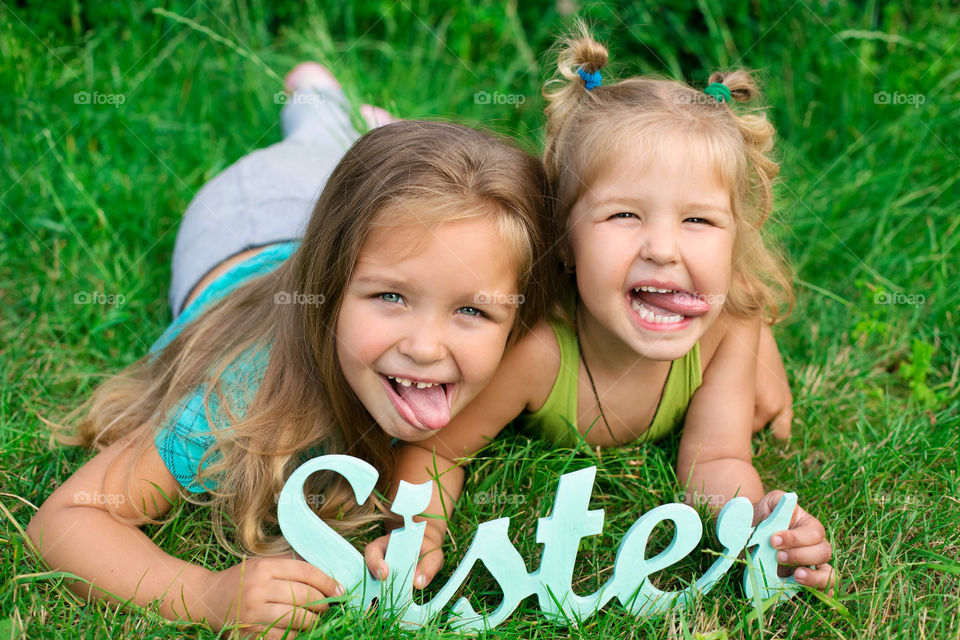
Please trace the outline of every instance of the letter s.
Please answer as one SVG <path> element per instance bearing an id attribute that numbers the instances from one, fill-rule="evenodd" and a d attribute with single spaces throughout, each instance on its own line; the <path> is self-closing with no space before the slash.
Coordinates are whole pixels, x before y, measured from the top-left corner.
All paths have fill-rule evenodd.
<path id="1" fill-rule="evenodd" d="M 308 562 L 341 583 L 349 594 L 359 587 L 363 587 L 362 593 L 370 596 L 369 600 L 377 596 L 379 585 L 366 570 L 363 556 L 346 540 L 338 534 L 313 512 L 307 504 L 303 490 L 304 483 L 311 474 L 324 470 L 333 471 L 345 477 L 353 490 L 358 504 L 363 504 L 375 487 L 379 474 L 376 469 L 364 461 L 345 455 L 326 455 L 309 460 L 298 468 L 285 483 L 280 495 L 278 506 L 278 520 L 283 535 L 294 550 Z M 353 605 L 366 607 L 369 603 L 368 598 L 363 597 L 361 602 L 354 599 L 349 602 Z"/>

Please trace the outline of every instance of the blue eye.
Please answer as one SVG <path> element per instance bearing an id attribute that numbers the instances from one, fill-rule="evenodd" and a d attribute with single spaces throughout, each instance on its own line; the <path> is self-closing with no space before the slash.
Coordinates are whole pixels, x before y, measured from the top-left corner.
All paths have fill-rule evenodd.
<path id="1" fill-rule="evenodd" d="M 639 217 L 631 212 L 619 212 L 612 215 L 610 219 L 635 219 Z"/>
<path id="2" fill-rule="evenodd" d="M 699 224 L 712 224 L 708 219 L 697 217 L 690 217 L 685 220 L 685 222 L 693 222 Z"/>
<path id="3" fill-rule="evenodd" d="M 388 292 L 379 294 L 378 297 L 384 301 L 392 304 L 401 303 L 404 301 L 401 295 L 393 292 Z"/>
<path id="4" fill-rule="evenodd" d="M 473 307 L 469 307 L 465 306 L 458 309 L 458 312 L 464 315 L 471 317 L 479 317 L 483 318 L 488 317 L 485 313 Z"/>

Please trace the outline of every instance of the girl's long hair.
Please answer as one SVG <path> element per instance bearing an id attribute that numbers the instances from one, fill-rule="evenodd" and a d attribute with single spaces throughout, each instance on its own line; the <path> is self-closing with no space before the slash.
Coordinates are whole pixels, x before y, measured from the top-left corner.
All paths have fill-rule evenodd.
<path id="1" fill-rule="evenodd" d="M 189 501 L 210 504 L 215 534 L 222 545 L 238 554 L 270 555 L 290 549 L 277 529 L 276 499 L 285 481 L 313 446 L 327 453 L 345 453 L 366 460 L 379 470 L 382 489 L 394 466 L 389 439 L 347 384 L 336 357 L 335 327 L 344 292 L 371 226 L 416 222 L 429 225 L 476 216 L 496 216 L 505 259 L 518 266 L 518 292 L 523 295 L 511 336 L 512 342 L 541 318 L 547 306 L 552 263 L 545 238 L 550 200 L 541 162 L 509 143 L 466 127 L 446 123 L 403 121 L 377 128 L 357 141 L 334 170 L 316 205 L 302 241 L 292 257 L 273 271 L 246 283 L 215 303 L 153 357 L 147 355 L 103 383 L 66 421 L 76 426 L 55 428 L 60 441 L 101 448 L 146 424 L 138 443 L 140 453 L 153 444 L 155 432 L 170 422 L 184 397 L 201 389 L 214 443 L 204 456 L 208 465 L 198 476 L 210 490 L 205 500 L 181 490 Z M 331 473 L 313 475 L 306 489 L 313 510 L 345 535 L 364 528 L 381 516 L 376 499 L 357 506 L 345 480 Z M 406 221 L 382 219 L 386 211 L 410 211 Z M 265 367 L 251 366 L 253 355 L 270 349 Z M 232 526 L 237 549 L 226 532 Z"/>
<path id="2" fill-rule="evenodd" d="M 592 37 L 589 29 L 581 20 L 572 34 L 557 44 L 557 76 L 545 84 L 544 94 L 548 101 L 544 162 L 557 198 L 552 233 L 563 239 L 571 210 L 595 176 L 624 149 L 624 145 L 643 145 L 652 155 L 675 144 L 689 144 L 712 159 L 731 194 L 731 206 L 736 226 L 731 285 L 723 307 L 742 317 L 761 315 L 771 324 L 786 317 L 793 306 L 792 278 L 785 260 L 763 232 L 773 207 L 773 184 L 780 167 L 771 154 L 775 131 L 762 108 L 735 108 L 729 101 L 721 102 L 701 91 L 678 81 L 653 76 L 633 77 L 587 90 L 578 70 L 591 74 L 605 67 L 609 51 Z M 755 102 L 761 95 L 750 72 L 742 70 L 712 73 L 708 83 L 721 83 L 729 89 L 733 102 Z M 558 249 L 565 261 L 570 261 L 570 247 L 565 244 Z"/>

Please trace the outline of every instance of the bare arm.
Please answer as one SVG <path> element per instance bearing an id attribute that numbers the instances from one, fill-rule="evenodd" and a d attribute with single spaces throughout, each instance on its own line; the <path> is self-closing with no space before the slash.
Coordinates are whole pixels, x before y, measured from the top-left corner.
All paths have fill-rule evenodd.
<path id="1" fill-rule="evenodd" d="M 151 443 L 136 460 L 132 476 L 135 484 L 127 491 L 125 474 L 135 455 L 134 440 L 148 428 L 142 427 L 95 456 L 50 496 L 28 525 L 27 532 L 51 567 L 79 575 L 91 582 L 71 581 L 68 588 L 83 597 L 118 602 L 128 600 L 143 607 L 159 599 L 161 615 L 172 620 L 205 621 L 215 629 L 236 625 L 243 633 L 270 638 L 293 637 L 297 629 L 310 628 L 328 607 L 326 599 L 343 593 L 336 582 L 308 563 L 291 557 L 248 558 L 222 571 L 213 571 L 178 559 L 162 551 L 138 527 L 143 521 L 132 505 L 141 503 L 150 518 L 165 514 L 173 505 L 164 495 L 176 502 L 179 486 Z M 107 503 L 115 505 L 118 516 L 135 519 L 131 524 L 124 523 L 108 511 Z M 287 629 L 294 630 L 292 635 L 283 636 Z"/>
<path id="2" fill-rule="evenodd" d="M 745 496 L 755 503 L 763 496 L 763 486 L 753 465 L 750 443 L 754 410 L 754 394 L 760 324 L 759 319 L 742 320 L 723 313 L 716 322 L 717 329 L 724 331 L 724 335 L 703 377 L 703 382 L 690 403 L 678 454 L 677 468 L 678 478 L 694 494 L 706 499 L 713 505 L 719 506 L 736 496 Z"/>
<path id="3" fill-rule="evenodd" d="M 110 513 L 106 504 L 114 504 L 119 515 L 132 518 L 137 517 L 132 501 L 140 502 L 149 516 L 158 518 L 174 506 L 163 494 L 176 501 L 179 486 L 153 446 L 137 461 L 133 476 L 138 480 L 129 495 L 125 488 L 125 471 L 131 463 L 134 438 L 146 427 L 142 427 L 97 455 L 73 475 L 46 500 L 28 525 L 27 532 L 51 567 L 71 572 L 90 580 L 91 584 L 75 581 L 68 583 L 69 588 L 78 595 L 117 602 L 108 593 L 131 599 L 137 605 L 145 606 L 157 598 L 162 598 L 160 613 L 170 619 L 210 619 L 213 614 L 206 601 L 205 583 L 212 573 L 205 568 L 182 561 L 163 552 L 134 524 L 124 524 Z"/>
<path id="4" fill-rule="evenodd" d="M 792 406 L 793 398 L 781 354 L 770 326 L 763 322 L 760 332 L 757 361 L 756 392 L 753 431 L 758 433 L 769 423 L 773 435 L 779 439 L 786 439 L 790 437 L 793 415 Z"/>
<path id="5" fill-rule="evenodd" d="M 703 383 L 690 404 L 678 455 L 677 477 L 688 486 L 688 500 L 706 499 L 716 508 L 736 496 L 746 496 L 754 505 L 754 525 L 771 513 L 783 492 L 773 491 L 765 495 L 759 475 L 753 466 L 750 445 L 760 327 L 759 319 L 745 320 L 722 314 L 717 322 L 725 333 L 704 375 Z M 778 549 L 784 571 L 793 572 L 798 583 L 829 591 L 836 578 L 829 563 L 832 553 L 822 523 L 798 506 L 794 511 L 789 530 L 771 535 L 771 544 Z"/>

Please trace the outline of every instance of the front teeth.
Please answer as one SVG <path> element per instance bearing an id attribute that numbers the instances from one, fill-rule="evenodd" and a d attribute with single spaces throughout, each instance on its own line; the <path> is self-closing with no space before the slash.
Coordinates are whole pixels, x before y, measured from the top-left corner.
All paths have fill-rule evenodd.
<path id="1" fill-rule="evenodd" d="M 641 291 L 650 292 L 665 293 L 669 293 L 674 291 L 672 290 L 666 289 L 649 286 L 643 285 L 633 290 L 638 292 Z"/>
<path id="2" fill-rule="evenodd" d="M 415 382 L 409 379 L 398 377 L 388 375 L 387 377 L 392 380 L 405 387 L 410 387 L 415 383 L 418 389 L 422 389 L 440 385 L 440 383 Z"/>
<path id="3" fill-rule="evenodd" d="M 678 314 L 662 315 L 657 315 L 650 307 L 635 299 L 632 303 L 633 309 L 639 314 L 642 319 L 652 323 L 658 324 L 679 323 L 684 317 Z"/>

